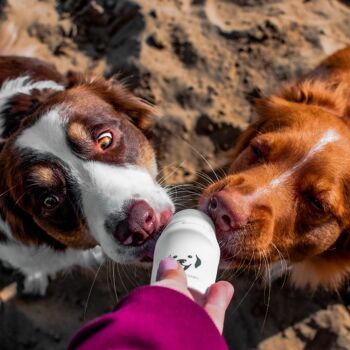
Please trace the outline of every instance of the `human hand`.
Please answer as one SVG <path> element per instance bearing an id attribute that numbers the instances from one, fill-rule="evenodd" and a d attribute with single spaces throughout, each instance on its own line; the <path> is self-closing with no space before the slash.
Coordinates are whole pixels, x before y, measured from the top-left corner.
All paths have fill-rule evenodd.
<path id="1" fill-rule="evenodd" d="M 206 311 L 221 333 L 222 333 L 225 314 L 225 312 L 233 296 L 234 290 L 232 285 L 226 281 L 220 281 L 210 286 L 206 294 L 202 295 L 189 290 L 187 286 L 187 280 L 186 275 L 182 267 L 176 260 L 169 257 L 162 260 L 159 265 L 157 277 L 157 281 L 154 285 L 170 288 L 185 295 L 202 306 Z"/>

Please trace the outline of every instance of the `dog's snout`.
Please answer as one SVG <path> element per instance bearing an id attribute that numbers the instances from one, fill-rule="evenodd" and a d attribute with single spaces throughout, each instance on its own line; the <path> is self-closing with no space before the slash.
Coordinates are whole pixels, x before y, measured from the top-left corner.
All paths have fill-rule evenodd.
<path id="1" fill-rule="evenodd" d="M 223 190 L 213 195 L 209 201 L 207 210 L 209 214 L 214 222 L 217 229 L 222 232 L 225 232 L 243 227 L 248 221 L 249 217 L 249 206 L 243 195 L 242 195 L 235 191 Z"/>
<path id="2" fill-rule="evenodd" d="M 128 209 L 126 219 L 118 223 L 116 227 L 112 229 L 114 237 L 123 245 L 127 246 L 132 245 L 134 246 L 142 244 L 157 232 L 164 226 L 165 226 L 172 216 L 172 210 L 170 209 L 158 212 L 153 208 L 144 200 L 138 200 L 132 202 Z"/>

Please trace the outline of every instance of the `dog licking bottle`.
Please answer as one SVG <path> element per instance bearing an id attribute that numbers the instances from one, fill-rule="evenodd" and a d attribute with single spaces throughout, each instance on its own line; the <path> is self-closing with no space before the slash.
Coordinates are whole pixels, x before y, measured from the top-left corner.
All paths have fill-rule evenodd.
<path id="1" fill-rule="evenodd" d="M 155 249 L 153 266 L 151 280 L 152 285 L 156 280 L 157 272 L 160 261 L 164 258 L 171 257 L 178 261 L 185 271 L 187 278 L 188 288 L 203 295 L 205 294 L 209 286 L 215 283 L 220 257 L 220 249 L 216 237 L 213 223 L 207 215 L 197 210 L 191 209 L 187 209 L 176 213 L 161 235 L 157 242 Z"/>

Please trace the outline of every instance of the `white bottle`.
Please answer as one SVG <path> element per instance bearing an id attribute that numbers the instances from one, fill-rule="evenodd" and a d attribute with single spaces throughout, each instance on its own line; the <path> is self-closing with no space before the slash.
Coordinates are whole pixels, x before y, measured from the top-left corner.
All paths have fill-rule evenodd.
<path id="1" fill-rule="evenodd" d="M 155 283 L 160 260 L 166 257 L 171 257 L 177 260 L 184 269 L 187 276 L 188 287 L 204 295 L 209 286 L 215 283 L 220 257 L 220 249 L 216 237 L 213 223 L 207 215 L 197 210 L 191 209 L 187 209 L 176 213 L 161 235 L 156 244 L 154 258 L 151 280 L 151 284 Z"/>

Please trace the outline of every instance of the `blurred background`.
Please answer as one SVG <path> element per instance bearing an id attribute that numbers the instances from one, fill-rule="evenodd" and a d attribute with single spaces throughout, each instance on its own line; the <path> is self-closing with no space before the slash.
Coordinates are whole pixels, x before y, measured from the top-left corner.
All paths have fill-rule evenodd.
<path id="1" fill-rule="evenodd" d="M 254 99 L 273 92 L 282 84 L 303 74 L 332 52 L 350 44 L 350 0 L 91 0 L 0 0 L 2 28 L 7 31 L 5 44 L 25 53 L 54 63 L 60 71 L 74 70 L 99 74 L 109 77 L 117 75 L 137 94 L 158 106 L 162 117 L 154 119 L 150 136 L 158 154 L 162 180 L 169 185 L 192 184 L 190 191 L 178 190 L 177 201 L 186 205 L 188 201 L 195 201 L 196 193 L 208 176 L 215 177 L 213 170 L 220 176 L 227 162 L 227 155 L 240 133 L 254 118 Z M 350 349 L 350 291 L 348 286 L 338 293 L 319 291 L 312 295 L 307 291 L 297 291 L 283 278 L 266 285 L 256 279 L 254 273 L 243 272 L 237 273 L 224 272 L 223 277 L 232 279 L 236 289 L 236 295 L 227 314 L 225 336 L 232 350 L 337 350 Z M 69 338 L 83 322 L 112 309 L 118 299 L 130 289 L 149 282 L 149 271 L 133 267 L 120 266 L 107 262 L 96 271 L 72 271 L 60 276 L 50 285 L 46 298 L 27 298 L 19 293 L 11 299 L 11 283 L 16 282 L 20 292 L 22 277 L 15 271 L 0 265 L 0 298 L 9 299 L 0 303 L 0 350 L 40 349 L 65 350 Z"/>

